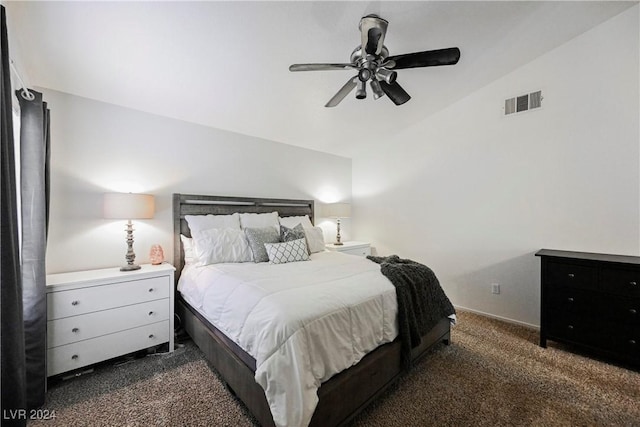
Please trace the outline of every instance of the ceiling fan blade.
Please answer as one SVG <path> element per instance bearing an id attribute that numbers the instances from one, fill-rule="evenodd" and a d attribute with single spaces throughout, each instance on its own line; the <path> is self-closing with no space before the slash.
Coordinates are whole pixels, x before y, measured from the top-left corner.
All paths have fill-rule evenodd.
<path id="1" fill-rule="evenodd" d="M 400 69 L 424 67 L 447 65 L 453 65 L 457 63 L 460 57 L 460 50 L 456 47 L 450 48 L 405 54 L 389 56 L 383 65 L 387 68 L 394 69 Z"/>
<path id="2" fill-rule="evenodd" d="M 324 107 L 334 107 L 338 105 L 357 85 L 358 78 L 359 77 L 355 76 L 350 79 L 347 82 L 328 102 Z"/>
<path id="3" fill-rule="evenodd" d="M 401 105 L 405 103 L 411 99 L 411 96 L 395 81 L 391 84 L 387 83 L 384 81 L 380 81 L 380 86 L 384 93 L 397 105 Z"/>
<path id="4" fill-rule="evenodd" d="M 388 24 L 389 22 L 375 15 L 367 15 L 361 19 L 359 27 L 361 34 L 361 47 L 366 54 L 375 55 L 379 55 L 382 51 Z"/>
<path id="5" fill-rule="evenodd" d="M 337 70 L 344 70 L 357 68 L 353 64 L 343 63 L 327 63 L 323 64 L 319 63 L 314 63 L 312 64 L 294 64 L 289 67 L 289 70 L 293 72 L 300 71 L 314 71 Z"/>

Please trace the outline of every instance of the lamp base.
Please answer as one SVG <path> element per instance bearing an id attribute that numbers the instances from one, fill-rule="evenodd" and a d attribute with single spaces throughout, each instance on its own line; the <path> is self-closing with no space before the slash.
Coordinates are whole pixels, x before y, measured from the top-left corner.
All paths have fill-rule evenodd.
<path id="1" fill-rule="evenodd" d="M 134 243 L 133 234 L 133 228 L 131 220 L 128 220 L 126 229 L 127 240 L 126 238 L 127 244 L 127 252 L 125 257 L 127 264 L 121 267 L 119 271 L 133 271 L 142 268 L 134 263 L 135 259 L 135 254 L 133 250 L 133 241 Z"/>
<path id="2" fill-rule="evenodd" d="M 337 231 L 336 240 L 334 243 L 335 246 L 341 246 L 344 244 L 341 242 L 340 225 L 340 218 L 337 218 L 336 222 L 337 224 Z"/>

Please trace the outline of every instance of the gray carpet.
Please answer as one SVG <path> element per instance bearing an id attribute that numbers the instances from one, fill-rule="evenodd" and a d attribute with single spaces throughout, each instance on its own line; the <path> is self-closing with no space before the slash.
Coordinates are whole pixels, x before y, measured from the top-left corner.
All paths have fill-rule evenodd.
<path id="1" fill-rule="evenodd" d="M 353 426 L 570 426 L 640 426 L 640 372 L 600 361 L 570 352 L 552 342 L 546 350 L 537 346 L 538 334 L 532 330 L 461 311 L 458 324 L 454 327 L 451 346 L 439 346 L 354 420 Z M 94 373 L 55 384 L 49 389 L 45 409 L 55 413 L 55 419 L 29 422 L 29 426 L 177 426 L 255 426 L 250 415 L 225 387 L 194 345 L 188 342 L 171 354 L 149 356 L 118 365 L 101 365 Z"/>

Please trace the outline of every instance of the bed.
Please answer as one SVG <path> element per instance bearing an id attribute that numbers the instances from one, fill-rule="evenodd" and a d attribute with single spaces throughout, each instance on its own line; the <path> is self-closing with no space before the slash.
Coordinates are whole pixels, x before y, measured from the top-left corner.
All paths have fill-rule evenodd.
<path id="1" fill-rule="evenodd" d="M 371 350 L 354 365 L 332 376 L 321 384 L 317 392 L 317 404 L 310 420 L 310 426 L 338 426 L 346 424 L 399 377 L 402 373 L 400 343 L 395 340 Z M 176 312 L 183 327 L 232 391 L 244 404 L 262 426 L 276 426 L 264 389 L 256 380 L 256 359 L 239 345 L 237 339 L 230 338 L 213 324 L 192 299 L 184 298 L 181 293 L 176 291 Z M 190 237 L 190 230 L 185 219 L 186 215 L 228 215 L 234 213 L 269 213 L 277 210 L 280 217 L 301 216 L 307 215 L 310 219 L 314 218 L 314 200 L 268 199 L 260 198 L 173 194 L 174 241 L 174 264 L 176 268 L 176 285 L 185 266 L 184 260 L 185 254 L 180 235 Z M 450 339 L 450 319 L 444 316 L 433 328 L 423 335 L 420 345 L 411 351 L 411 357 L 416 361 L 438 342 L 448 344 Z M 317 253 L 318 264 L 325 255 Z M 362 259 L 361 264 L 370 262 Z M 353 256 L 338 254 L 344 257 Z"/>

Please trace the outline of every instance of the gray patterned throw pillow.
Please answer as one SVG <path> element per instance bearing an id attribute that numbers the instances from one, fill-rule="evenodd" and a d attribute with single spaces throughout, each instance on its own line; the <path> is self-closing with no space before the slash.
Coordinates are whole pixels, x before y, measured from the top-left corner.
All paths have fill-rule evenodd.
<path id="1" fill-rule="evenodd" d="M 305 233 L 302 224 L 299 224 L 292 228 L 280 225 L 281 238 L 281 242 L 285 242 L 305 238 Z"/>
<path id="2" fill-rule="evenodd" d="M 281 243 L 266 243 L 265 246 L 268 258 L 270 264 L 280 264 L 292 262 L 309 260 L 305 238 L 299 239 Z"/>
<path id="3" fill-rule="evenodd" d="M 261 228 L 245 228 L 244 230 L 253 255 L 254 262 L 265 262 L 269 261 L 269 257 L 265 248 L 265 244 L 270 243 L 276 243 L 280 242 L 280 236 L 277 230 L 272 227 L 265 227 Z"/>

